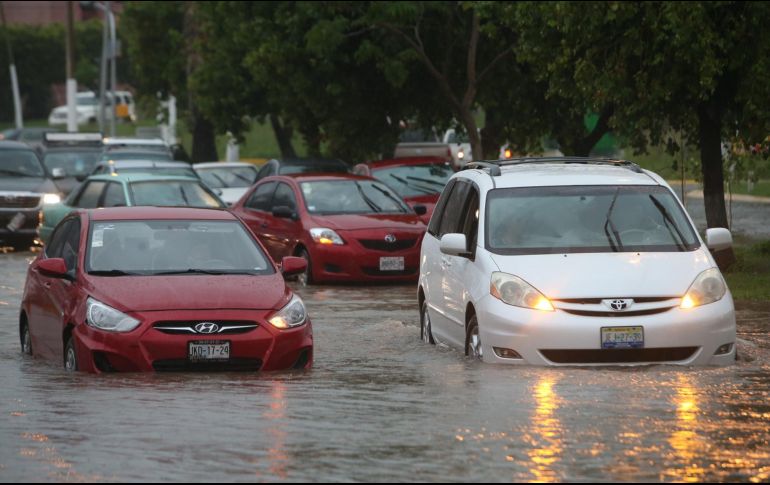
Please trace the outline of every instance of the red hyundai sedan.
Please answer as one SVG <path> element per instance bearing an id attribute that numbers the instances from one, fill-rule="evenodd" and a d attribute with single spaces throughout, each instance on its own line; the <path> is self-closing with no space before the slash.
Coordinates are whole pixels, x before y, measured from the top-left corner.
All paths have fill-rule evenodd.
<path id="1" fill-rule="evenodd" d="M 76 211 L 59 223 L 44 251 L 29 266 L 20 315 L 20 335 L 23 352 L 64 363 L 65 369 L 93 372 L 187 370 L 272 370 L 311 367 L 313 358 L 312 328 L 302 300 L 287 287 L 280 271 L 252 233 L 232 214 L 217 209 L 134 207 Z M 307 263 L 297 257 L 282 261 L 283 275 L 304 272 Z"/>
<path id="2" fill-rule="evenodd" d="M 274 176 L 263 179 L 230 208 L 257 234 L 275 260 L 288 256 L 300 256 L 308 261 L 307 269 L 300 278 L 306 283 L 323 282 L 379 281 L 384 282 L 415 281 L 418 275 L 420 246 L 426 228 L 418 214 L 387 186 L 372 178 L 345 174 L 331 175 L 306 175 Z"/>
<path id="3" fill-rule="evenodd" d="M 355 166 L 353 170 L 353 174 L 371 176 L 388 185 L 400 195 L 413 209 L 420 205 L 425 206 L 427 212 L 422 216 L 423 222 L 427 225 L 440 195 L 450 178 L 455 173 L 450 160 L 440 157 L 407 157 L 401 158 L 366 162 Z"/>

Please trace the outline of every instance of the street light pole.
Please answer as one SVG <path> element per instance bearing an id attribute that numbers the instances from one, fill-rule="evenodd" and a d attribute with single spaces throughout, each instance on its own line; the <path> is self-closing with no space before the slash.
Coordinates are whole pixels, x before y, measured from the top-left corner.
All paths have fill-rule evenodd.
<path id="1" fill-rule="evenodd" d="M 12 50 L 8 33 L 4 10 L 3 2 L 0 2 L 0 20 L 2 20 L 3 30 L 5 35 L 5 39 L 8 55 L 13 98 L 15 119 L 15 125 L 17 129 L 23 129 L 23 124 L 22 113 L 17 74 Z"/>
<path id="2" fill-rule="evenodd" d="M 76 105 L 77 82 L 74 76 L 74 24 L 73 3 L 71 0 L 67 2 L 67 17 L 66 40 L 66 87 L 67 109 L 67 132 L 78 132 L 78 125 Z"/>
<path id="3" fill-rule="evenodd" d="M 111 9 L 111 1 L 105 2 L 110 21 L 110 32 L 111 40 L 110 44 L 111 70 L 111 86 L 110 121 L 110 136 L 114 137 L 116 134 L 116 109 L 117 105 L 116 86 L 117 41 L 116 36 L 116 32 L 115 17 Z"/>

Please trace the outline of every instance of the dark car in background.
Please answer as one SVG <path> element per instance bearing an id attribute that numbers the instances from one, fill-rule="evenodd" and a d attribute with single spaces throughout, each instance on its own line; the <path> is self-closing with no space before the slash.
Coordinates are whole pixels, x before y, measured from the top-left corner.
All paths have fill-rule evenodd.
<path id="1" fill-rule="evenodd" d="M 0 245 L 10 245 L 20 248 L 27 248 L 33 244 L 37 236 L 37 228 L 41 209 L 44 204 L 57 203 L 61 201 L 61 194 L 33 148 L 23 143 L 10 141 L 0 141 Z"/>
<path id="2" fill-rule="evenodd" d="M 40 153 L 43 147 L 43 140 L 47 133 L 59 132 L 56 128 L 44 127 L 29 127 L 20 129 L 14 128 L 5 130 L 0 133 L 0 141 L 4 140 L 9 141 L 18 141 L 29 145 Z"/>
<path id="3" fill-rule="evenodd" d="M 101 133 L 46 133 L 44 140 L 41 158 L 47 170 L 51 175 L 58 189 L 66 196 L 79 185 L 81 181 L 91 173 L 102 155 L 103 146 Z"/>
<path id="4" fill-rule="evenodd" d="M 338 159 L 306 158 L 295 158 L 291 159 L 272 159 L 265 163 L 260 170 L 257 176 L 256 181 L 272 175 L 285 175 L 315 173 L 349 173 L 350 169 L 346 163 Z"/>

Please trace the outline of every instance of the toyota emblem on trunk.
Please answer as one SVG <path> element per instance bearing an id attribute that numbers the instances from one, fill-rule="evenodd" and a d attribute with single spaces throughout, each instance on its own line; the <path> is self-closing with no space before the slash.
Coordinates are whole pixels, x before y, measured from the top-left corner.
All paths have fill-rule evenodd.
<path id="1" fill-rule="evenodd" d="M 391 244 L 396 242 L 397 240 L 396 236 L 392 234 L 387 234 L 384 239 L 386 242 Z"/>
<path id="2" fill-rule="evenodd" d="M 208 334 L 217 333 L 220 328 L 217 324 L 209 322 L 203 322 L 203 323 L 196 324 L 194 328 L 197 333 L 204 334 Z"/>

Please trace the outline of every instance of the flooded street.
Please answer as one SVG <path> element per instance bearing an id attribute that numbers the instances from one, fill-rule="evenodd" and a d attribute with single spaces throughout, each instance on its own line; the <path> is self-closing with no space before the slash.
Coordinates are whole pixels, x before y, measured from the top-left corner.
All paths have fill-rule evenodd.
<path id="1" fill-rule="evenodd" d="M 0 255 L 0 479 L 4 481 L 454 481 L 462 482 L 559 481 L 769 481 L 770 469 L 770 304 L 738 304 L 739 362 L 732 367 L 698 369 L 661 366 L 628 369 L 530 368 L 501 367 L 471 362 L 454 350 L 421 343 L 414 286 L 376 287 L 313 287 L 297 289 L 309 308 L 315 335 L 315 364 L 312 371 L 279 373 L 68 375 L 57 365 L 22 356 L 18 347 L 18 308 L 30 253 Z"/>

